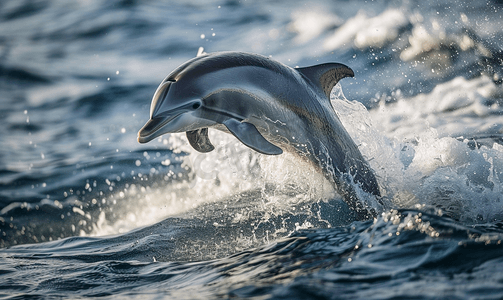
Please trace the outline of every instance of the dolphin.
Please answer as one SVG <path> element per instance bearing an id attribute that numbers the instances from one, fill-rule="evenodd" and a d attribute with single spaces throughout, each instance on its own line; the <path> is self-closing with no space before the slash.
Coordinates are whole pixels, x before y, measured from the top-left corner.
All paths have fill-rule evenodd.
<path id="1" fill-rule="evenodd" d="M 292 68 L 281 63 L 260 55 L 241 52 L 216 52 L 196 57 L 182 64 L 168 75 L 160 84 L 153 97 L 150 110 L 150 118 L 138 133 L 138 142 L 145 143 L 167 133 L 185 132 L 191 146 L 196 150 L 203 153 L 212 151 L 214 147 L 208 137 L 208 128 L 214 128 L 232 134 L 245 145 L 260 153 L 268 155 L 278 155 L 288 151 L 310 161 L 332 182 L 347 204 L 356 211 L 360 219 L 366 219 L 376 215 L 375 209 L 367 207 L 359 200 L 357 186 L 365 192 L 375 196 L 379 203 L 381 195 L 375 175 L 337 116 L 330 102 L 330 94 L 332 89 L 342 78 L 354 76 L 354 72 L 345 65 L 337 63 L 328 63 L 302 68 Z"/>

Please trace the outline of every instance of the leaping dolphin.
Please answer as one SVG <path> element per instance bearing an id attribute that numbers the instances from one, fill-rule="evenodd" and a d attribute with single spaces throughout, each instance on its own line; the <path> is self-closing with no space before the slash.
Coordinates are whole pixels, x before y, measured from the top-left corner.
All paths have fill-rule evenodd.
<path id="1" fill-rule="evenodd" d="M 373 195 L 380 201 L 380 190 L 374 174 L 337 116 L 330 102 L 330 92 L 340 79 L 354 76 L 353 71 L 347 66 L 337 63 L 330 63 L 295 69 L 263 56 L 239 52 L 218 52 L 198 56 L 184 63 L 169 74 L 160 84 L 153 97 L 150 110 L 150 120 L 139 130 L 138 139 L 139 143 L 146 143 L 159 136 L 168 133 L 185 132 L 192 147 L 199 152 L 208 152 L 214 149 L 208 137 L 208 127 L 231 133 L 245 145 L 263 154 L 278 155 L 287 151 L 309 159 L 332 182 L 347 204 L 357 212 L 360 218 L 365 219 L 375 215 L 375 210 L 367 208 L 359 201 L 355 187 L 355 183 L 364 191 Z"/>

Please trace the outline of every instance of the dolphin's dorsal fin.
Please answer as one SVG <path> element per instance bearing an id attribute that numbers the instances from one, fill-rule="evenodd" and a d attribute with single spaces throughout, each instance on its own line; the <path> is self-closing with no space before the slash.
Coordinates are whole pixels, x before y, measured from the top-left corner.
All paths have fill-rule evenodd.
<path id="1" fill-rule="evenodd" d="M 187 131 L 186 134 L 188 140 L 191 146 L 197 151 L 204 153 L 210 152 L 215 149 L 214 148 L 214 147 L 210 141 L 208 135 L 208 128 L 202 128 L 192 131 Z"/>
<path id="2" fill-rule="evenodd" d="M 283 153 L 282 149 L 274 145 L 268 141 L 264 138 L 253 124 L 246 122 L 241 122 L 235 119 L 230 118 L 223 122 L 229 131 L 245 145 L 260 153 L 270 155 L 278 155 Z"/>
<path id="3" fill-rule="evenodd" d="M 320 88 L 325 94 L 329 98 L 333 87 L 343 78 L 348 77 L 353 77 L 354 75 L 353 70 L 345 65 L 337 63 L 328 63 L 308 67 L 300 68 L 294 69 L 303 75 L 313 83 L 316 86 Z"/>

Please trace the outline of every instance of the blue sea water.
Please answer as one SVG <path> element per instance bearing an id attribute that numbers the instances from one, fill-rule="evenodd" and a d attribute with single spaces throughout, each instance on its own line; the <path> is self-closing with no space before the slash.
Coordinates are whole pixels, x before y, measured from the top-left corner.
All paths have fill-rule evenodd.
<path id="1" fill-rule="evenodd" d="M 208 299 L 231 298 L 270 299 L 502 299 L 503 293 L 503 4 L 499 1 L 124 1 L 18 1 L 0 1 L 0 297 L 8 299 L 41 298 L 139 298 Z M 331 101 L 337 113 L 377 175 L 385 201 L 374 220 L 359 220 L 325 179 L 311 167 L 286 154 L 272 157 L 257 154 L 229 135 L 209 130 L 216 151 L 203 155 L 190 148 L 183 134 L 165 135 L 143 146 L 136 142 L 136 134 L 149 117 L 150 100 L 158 84 L 174 68 L 197 54 L 201 46 L 207 52 L 230 50 L 262 54 L 290 66 L 307 66 L 325 62 L 341 62 L 355 70 L 355 78 L 345 79 L 332 90 Z"/>

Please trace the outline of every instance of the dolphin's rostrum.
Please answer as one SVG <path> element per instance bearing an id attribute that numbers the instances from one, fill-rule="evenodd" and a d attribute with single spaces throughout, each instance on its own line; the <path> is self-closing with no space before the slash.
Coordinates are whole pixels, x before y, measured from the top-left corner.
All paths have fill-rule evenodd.
<path id="1" fill-rule="evenodd" d="M 347 66 L 337 63 L 329 63 L 303 68 L 292 68 L 271 59 L 259 55 L 239 52 L 218 52 L 199 56 L 188 61 L 177 68 L 164 79 L 153 96 L 150 113 L 150 119 L 138 133 L 138 142 L 145 143 L 165 133 L 185 132 L 192 147 L 199 152 L 208 152 L 214 149 L 208 137 L 208 128 L 212 127 L 232 134 L 245 145 L 261 153 L 269 155 L 277 155 L 287 151 L 307 158 L 331 180 L 350 207 L 356 210 L 361 218 L 367 218 L 376 212 L 372 209 L 368 209 L 359 201 L 355 187 L 357 185 L 366 192 L 380 198 L 379 186 L 373 172 L 338 118 L 330 102 L 330 92 L 340 79 L 354 76 L 353 71 Z"/>

